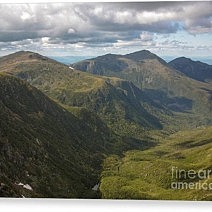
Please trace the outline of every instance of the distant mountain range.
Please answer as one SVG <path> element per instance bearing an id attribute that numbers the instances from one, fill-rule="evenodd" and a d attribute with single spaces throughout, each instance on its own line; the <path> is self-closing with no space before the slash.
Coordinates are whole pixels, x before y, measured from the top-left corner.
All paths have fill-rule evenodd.
<path id="1" fill-rule="evenodd" d="M 113 77 L 96 76 L 71 69 L 67 66 L 35 53 L 29 52 L 19 52 L 12 55 L 4 57 L 0 59 L 0 71 L 6 70 L 7 73 L 11 73 L 20 78 L 25 80 L 42 91 L 48 96 L 69 107 L 84 107 L 95 113 L 97 113 L 109 127 L 119 134 L 126 134 L 138 138 L 136 130 L 140 134 L 145 129 L 161 129 L 162 127 L 161 121 L 165 121 L 162 115 L 170 112 L 167 109 L 157 103 L 155 103 L 135 85 L 127 81 Z"/>
<path id="2" fill-rule="evenodd" d="M 205 63 L 203 63 L 199 61 L 194 61 L 188 58 L 182 57 L 174 59 L 170 62 L 169 63 L 170 66 L 175 69 L 183 73 L 187 76 L 193 79 L 204 82 L 211 81 L 212 79 L 212 65 L 209 65 Z"/>
<path id="3" fill-rule="evenodd" d="M 115 193 L 108 193 L 107 188 L 111 188 L 107 180 L 116 175 L 117 164 L 121 163 L 129 171 L 128 162 L 134 167 L 134 156 L 137 164 L 142 159 L 140 155 L 145 151 L 146 156 L 145 161 L 153 161 L 156 156 L 161 158 L 160 169 L 168 170 L 164 163 L 171 164 L 180 158 L 176 149 L 176 157 L 172 154 L 174 146 L 170 148 L 164 138 L 176 131 L 193 128 L 204 125 L 210 125 L 212 121 L 211 107 L 212 94 L 210 65 L 183 58 L 179 58 L 168 63 L 156 55 L 146 50 L 124 55 L 109 54 L 75 63 L 68 66 L 34 52 L 22 51 L 0 58 L 0 180 L 0 196 L 11 197 L 58 197 L 81 198 L 98 198 L 101 194 L 91 189 L 102 179 L 100 189 L 103 197 L 116 198 L 116 187 L 111 186 Z M 188 144 L 195 145 L 196 150 L 187 157 L 189 161 L 198 151 L 198 146 L 206 145 L 204 151 L 209 152 L 211 135 L 209 127 L 201 132 L 206 135 L 196 134 L 194 141 L 183 139 L 183 147 L 187 148 L 183 154 L 190 150 Z M 132 196 L 136 194 L 138 198 L 144 198 L 137 191 L 126 188 L 120 194 Z M 131 181 L 126 171 L 116 179 L 126 180 L 126 186 Z M 164 157 L 160 145 L 168 150 Z M 182 145 L 178 139 L 173 145 Z M 157 189 L 167 189 L 158 185 Z M 152 178 L 152 187 L 156 178 Z M 152 193 L 148 192 L 150 198 Z M 192 199 L 193 195 L 187 198 Z M 133 188 L 137 184 L 132 184 Z M 178 196 L 173 196 L 174 200 Z M 153 164 L 157 167 L 157 163 Z"/>
<path id="4" fill-rule="evenodd" d="M 93 58 L 90 56 L 48 56 L 48 57 L 57 61 L 66 65 L 68 65 L 72 63 L 75 63 L 86 59 Z"/>
<path id="5" fill-rule="evenodd" d="M 118 77 L 133 82 L 138 87 L 147 95 L 156 102 L 158 102 L 171 110 L 179 112 L 193 112 L 197 114 L 202 114 L 199 116 L 204 116 L 205 121 L 210 113 L 211 115 L 211 83 L 201 82 L 201 79 L 195 80 L 190 77 L 193 74 L 185 75 L 183 70 L 174 69 L 171 65 L 165 62 L 165 61 L 149 51 L 143 50 L 135 53 L 124 55 L 114 55 L 110 54 L 72 64 L 70 65 L 76 69 L 98 75 Z M 201 70 L 196 70 L 196 72 L 201 72 L 201 74 L 195 74 L 200 75 L 205 79 L 211 76 L 211 71 L 204 72 Z M 209 66 L 205 63 L 205 69 Z M 201 63 L 202 67 L 204 63 Z"/>
<path id="6" fill-rule="evenodd" d="M 200 61 L 209 65 L 212 65 L 212 57 L 208 56 L 201 56 L 199 57 L 191 57 L 190 59 L 194 61 Z M 179 58 L 178 57 L 170 56 L 162 56 L 163 59 L 168 63 L 175 59 Z M 186 56 L 182 56 L 180 57 L 184 57 Z M 90 59 L 88 58 L 87 58 L 85 59 Z"/>

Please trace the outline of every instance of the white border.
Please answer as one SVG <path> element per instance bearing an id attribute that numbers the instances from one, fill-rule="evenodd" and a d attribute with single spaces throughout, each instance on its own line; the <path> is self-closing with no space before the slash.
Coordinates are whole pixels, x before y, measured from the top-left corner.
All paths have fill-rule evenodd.
<path id="1" fill-rule="evenodd" d="M 95 0 L 27 0 L 0 0 L 0 3 L 60 3 L 77 2 L 169 2 L 174 0 L 116 0 L 105 0 L 101 1 Z M 189 2 L 200 1 L 202 0 L 175 0 L 181 2 L 179 1 L 185 2 L 185 1 Z M 203 0 L 206 1 L 212 1 L 212 0 Z"/>
<path id="2" fill-rule="evenodd" d="M 186 212 L 190 211 L 195 212 L 199 211 L 203 212 L 207 212 L 211 211 L 212 206 L 212 202 L 173 201 L 152 201 L 146 200 L 142 201 L 138 200 L 87 200 L 49 199 L 0 199 L 0 207 L 1 211 L 24 212 L 44 212 L 48 211 L 55 212 L 71 211 L 78 212 L 87 212 L 91 211 L 94 212 L 96 211 L 101 212 L 108 211 L 115 212 L 119 211 L 123 212 L 128 211 L 128 212 L 135 211 L 142 212 L 142 211 L 146 212 L 150 211 L 175 212 L 181 212 L 186 211 Z"/>
<path id="3" fill-rule="evenodd" d="M 55 212 L 73 212 L 71 211 L 78 212 L 86 212 L 93 211 L 91 212 L 99 211 L 97 212 L 111 211 L 120 212 L 130 211 L 146 212 L 150 211 L 175 212 L 181 212 L 185 211 L 188 212 L 190 211 L 195 212 L 199 211 L 203 212 L 207 212 L 211 211 L 212 206 L 212 202 L 208 202 L 180 201 L 171 201 L 131 200 L 96 200 L 56 199 L 20 199 L 0 198 L 0 211 L 5 212 L 9 211 L 16 212 L 44 212 L 48 211 Z M 0 0 L 0 3 L 42 3 L 77 2 L 100 2 L 95 0 L 57 0 L 12 0 Z M 152 1 L 146 0 L 141 1 L 137 0 L 116 0 L 115 2 L 156 2 L 156 1 L 160 2 L 160 0 L 156 0 Z M 105 0 L 101 2 L 114 2 L 115 1 L 111 1 Z M 186 0 L 189 1 L 199 1 L 197 0 Z M 164 1 L 171 1 L 169 0 L 161 0 Z M 176 0 L 179 1 L 184 1 L 182 0 Z M 208 1 L 212 1 L 212 0 L 205 0 Z"/>

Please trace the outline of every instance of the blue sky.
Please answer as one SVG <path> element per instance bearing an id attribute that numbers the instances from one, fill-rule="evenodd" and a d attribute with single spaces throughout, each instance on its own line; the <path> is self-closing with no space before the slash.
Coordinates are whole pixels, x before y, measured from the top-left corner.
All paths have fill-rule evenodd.
<path id="1" fill-rule="evenodd" d="M 116 3 L 112 2 L 104 3 L 76 3 L 21 4 L 0 4 L 0 56 L 8 54 L 16 51 L 25 50 L 35 51 L 45 55 L 60 56 L 68 56 L 72 55 L 79 56 L 95 56 L 110 53 L 123 54 L 144 49 L 147 49 L 161 56 L 168 56 L 175 57 L 182 56 L 198 58 L 212 56 L 212 1 L 205 2 L 158 2 L 128 3 Z"/>

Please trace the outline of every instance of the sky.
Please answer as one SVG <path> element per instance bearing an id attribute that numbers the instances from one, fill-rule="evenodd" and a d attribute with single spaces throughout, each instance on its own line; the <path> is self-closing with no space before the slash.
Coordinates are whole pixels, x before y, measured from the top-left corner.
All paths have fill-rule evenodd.
<path id="1" fill-rule="evenodd" d="M 160 56 L 165 56 L 176 57 L 180 56 L 193 57 L 212 57 L 212 1 L 190 2 L 181 2 L 153 2 L 117 3 L 113 2 L 101 3 L 90 3 L 86 2 L 80 3 L 62 3 L 18 4 L 0 4 L 0 56 L 22 50 L 34 51 L 49 56 L 95 56 L 109 53 L 124 54 L 145 49 L 149 50 Z"/>

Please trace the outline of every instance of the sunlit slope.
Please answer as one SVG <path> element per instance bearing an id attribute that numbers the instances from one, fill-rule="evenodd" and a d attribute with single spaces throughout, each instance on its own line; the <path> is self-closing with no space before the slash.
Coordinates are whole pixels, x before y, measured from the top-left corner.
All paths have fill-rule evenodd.
<path id="1" fill-rule="evenodd" d="M 206 124 L 211 123 L 212 116 L 211 109 L 211 85 L 210 83 L 198 81 L 191 78 L 173 68 L 163 60 L 149 51 L 144 50 L 126 55 L 116 55 L 110 54 L 72 64 L 73 67 L 80 70 L 98 75 L 113 76 L 121 78 L 132 82 L 151 98 L 156 102 L 158 102 L 171 110 L 176 112 L 191 113 L 196 116 L 196 125 Z"/>
<path id="2" fill-rule="evenodd" d="M 20 52 L 0 58 L 0 71 L 14 74 L 20 78 L 25 80 L 45 93 L 45 94 L 64 105 L 78 107 L 84 107 L 93 112 L 98 114 L 103 121 L 116 132 L 121 135 L 125 134 L 136 138 L 140 137 L 145 129 L 162 129 L 165 124 L 169 124 L 168 116 L 169 112 L 168 110 L 159 104 L 154 102 L 136 86 L 130 82 L 113 77 L 98 76 L 71 69 L 65 65 L 35 53 L 31 52 Z"/>
<path id="3" fill-rule="evenodd" d="M 208 127 L 206 128 L 200 128 L 189 131 L 182 131 L 172 135 L 163 140 L 160 140 L 160 144 L 154 148 L 144 151 L 129 151 L 121 158 L 115 155 L 107 158 L 104 163 L 104 171 L 103 169 L 100 189 L 102 193 L 102 198 L 123 199 L 145 199 L 196 200 L 212 200 L 212 191 L 209 189 L 209 184 L 212 183 L 212 127 Z M 199 183 L 201 184 L 206 183 L 206 187 L 202 187 L 197 184 L 197 189 L 183 189 L 175 182 Z M 202 170 L 207 170 L 210 174 L 205 177 L 201 178 L 197 176 L 193 179 L 188 176 L 189 170 L 193 170 L 197 173 Z M 181 179 L 179 176 L 179 170 L 185 170 L 188 175 L 181 174 Z M 204 176 L 202 172 L 200 176 Z M 208 188 L 207 190 L 202 188 Z"/>

